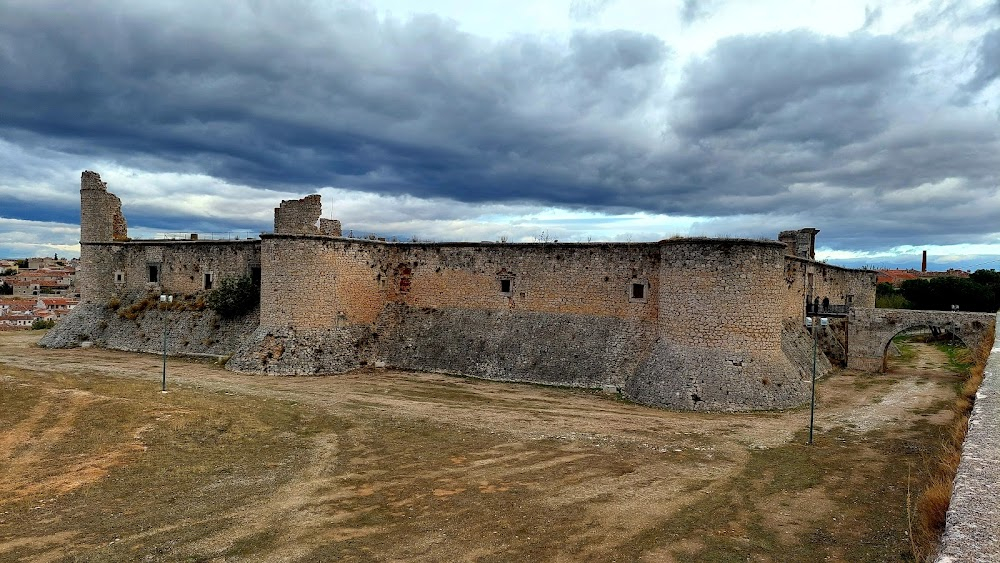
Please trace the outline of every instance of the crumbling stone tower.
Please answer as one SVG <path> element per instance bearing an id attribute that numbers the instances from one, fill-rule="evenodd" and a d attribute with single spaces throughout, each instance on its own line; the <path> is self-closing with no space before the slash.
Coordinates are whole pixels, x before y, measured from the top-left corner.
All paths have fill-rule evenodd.
<path id="1" fill-rule="evenodd" d="M 84 266 L 77 276 L 82 302 L 92 302 L 105 298 L 112 288 L 108 244 L 128 240 L 127 223 L 121 209 L 121 200 L 107 190 L 107 184 L 102 181 L 98 173 L 91 171 L 83 171 L 81 178 L 81 262 Z"/>
<path id="2" fill-rule="evenodd" d="M 83 171 L 81 178 L 81 242 L 100 242 L 123 241 L 128 240 L 127 229 L 127 223 L 121 209 L 121 202 L 118 197 L 107 191 L 107 184 L 102 181 L 98 173 L 90 171 Z"/>

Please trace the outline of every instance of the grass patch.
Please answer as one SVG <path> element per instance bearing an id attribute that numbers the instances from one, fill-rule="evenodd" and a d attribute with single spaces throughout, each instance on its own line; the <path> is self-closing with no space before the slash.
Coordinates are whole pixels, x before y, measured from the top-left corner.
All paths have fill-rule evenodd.
<path id="1" fill-rule="evenodd" d="M 968 377 L 971 369 L 975 364 L 976 359 L 974 353 L 962 344 L 956 344 L 948 342 L 936 342 L 935 347 L 946 354 L 948 360 L 947 369 L 957 374 Z"/>
<path id="2" fill-rule="evenodd" d="M 758 560 L 766 554 L 774 554 L 784 561 L 883 561 L 914 560 L 907 532 L 907 517 L 902 509 L 907 503 L 908 467 L 879 453 L 884 451 L 901 452 L 925 451 L 935 443 L 938 432 L 925 432 L 905 438 L 875 432 L 862 435 L 840 429 L 833 429 L 815 440 L 813 446 L 804 445 L 805 432 L 798 434 L 794 443 L 779 447 L 752 451 L 742 473 L 700 501 L 685 507 L 676 516 L 645 532 L 623 547 L 625 560 L 636 560 L 647 550 L 667 547 L 678 561 L 720 562 Z M 818 517 L 807 508 L 817 504 L 829 504 L 833 519 Z"/>
<path id="3" fill-rule="evenodd" d="M 914 341 L 915 335 L 901 334 L 893 338 L 892 342 L 896 347 L 900 354 L 897 360 L 901 363 L 909 365 L 912 364 L 916 357 L 917 353 L 915 348 L 910 343 Z"/>

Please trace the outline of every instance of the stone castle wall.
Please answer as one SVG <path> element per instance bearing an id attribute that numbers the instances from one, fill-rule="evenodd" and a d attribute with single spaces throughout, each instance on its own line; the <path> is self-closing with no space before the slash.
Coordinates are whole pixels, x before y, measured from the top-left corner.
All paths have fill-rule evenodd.
<path id="1" fill-rule="evenodd" d="M 297 340 L 338 341 L 347 333 L 360 340 L 348 347 L 359 352 L 355 359 L 311 353 L 316 363 L 331 359 L 341 366 L 381 362 L 404 368 L 443 371 L 496 379 L 594 386 L 609 384 L 623 385 L 627 373 L 633 372 L 652 336 L 656 317 L 659 250 L 656 244 L 632 245 L 397 244 L 377 241 L 305 236 L 264 235 L 263 239 L 264 275 L 262 281 L 261 328 L 256 337 L 262 345 L 280 340 L 281 359 L 248 351 L 251 357 L 234 357 L 232 368 L 271 373 L 321 373 L 332 367 L 310 362 L 299 345 L 288 342 L 291 327 Z M 640 284 L 642 297 L 634 299 L 632 284 Z M 367 345 L 371 338 L 378 338 L 378 347 Z M 262 362 L 254 367 L 253 356 Z"/>
<path id="2" fill-rule="evenodd" d="M 656 332 L 659 250 L 656 244 L 628 245 L 602 244 L 481 244 L 407 245 L 394 245 L 385 271 L 389 295 L 395 305 L 381 322 L 389 328 L 382 339 L 382 360 L 406 368 L 467 374 L 490 379 L 591 387 L 610 386 L 622 387 L 648 352 Z M 641 286 L 642 297 L 633 297 L 633 284 Z"/>
<path id="3" fill-rule="evenodd" d="M 774 241 L 682 239 L 636 244 L 400 243 L 342 238 L 339 221 L 318 219 L 322 208 L 318 195 L 281 203 L 275 210 L 275 232 L 255 241 L 115 241 L 120 207 L 96 174 L 85 173 L 81 184 L 83 288 L 84 302 L 79 318 L 50 333 L 49 343 L 67 344 L 83 335 L 102 345 L 124 349 L 149 350 L 151 329 L 140 314 L 133 328 L 122 315 L 112 315 L 112 303 L 124 299 L 135 302 L 163 292 L 193 298 L 228 276 L 259 275 L 261 295 L 259 313 L 237 322 L 239 338 L 201 338 L 191 351 L 235 352 L 227 367 L 240 371 L 283 375 L 337 373 L 371 364 L 460 374 L 491 379 L 586 387 L 615 386 L 627 397 L 645 404 L 700 410 L 748 410 L 794 406 L 806 399 L 808 337 L 800 323 L 809 273 L 818 295 L 855 296 L 855 303 L 874 302 L 874 281 L 869 273 L 829 266 L 787 255 L 789 245 Z M 200 335 L 205 325 L 224 332 L 228 324 L 199 311 L 176 312 L 187 333 Z M 126 335 L 131 330 L 147 337 L 139 342 Z M 153 309 L 148 314 L 162 321 L 163 312 Z"/>
<path id="4" fill-rule="evenodd" d="M 157 294 L 190 295 L 206 291 L 206 273 L 212 287 L 224 278 L 251 275 L 260 265 L 260 241 L 139 241 L 112 243 L 82 243 L 81 248 L 81 261 L 83 265 L 81 284 L 81 301 L 106 304 L 112 298 L 135 292 Z M 151 268 L 155 268 L 155 281 L 151 281 Z"/>
<path id="5" fill-rule="evenodd" d="M 806 395 L 799 371 L 794 367 L 783 349 L 784 314 L 780 307 L 784 291 L 783 268 L 784 245 L 774 242 L 739 240 L 681 239 L 661 242 L 658 336 L 653 352 L 626 386 L 626 395 L 639 402 L 696 410 L 751 410 L 766 404 L 771 408 L 789 407 L 801 403 Z"/>
<path id="6" fill-rule="evenodd" d="M 811 297 L 821 299 L 828 298 L 833 305 L 844 305 L 851 295 L 852 306 L 860 308 L 875 308 L 875 298 L 876 272 L 871 270 L 863 270 L 844 268 L 797 257 L 786 256 L 784 265 L 785 291 L 782 301 L 785 316 L 789 319 L 803 320 L 806 296 L 810 296 L 810 275 L 814 289 Z"/>

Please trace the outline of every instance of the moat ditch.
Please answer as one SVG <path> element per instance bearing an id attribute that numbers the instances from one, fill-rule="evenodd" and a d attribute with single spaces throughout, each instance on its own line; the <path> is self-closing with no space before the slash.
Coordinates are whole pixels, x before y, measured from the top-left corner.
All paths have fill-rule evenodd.
<path id="1" fill-rule="evenodd" d="M 0 559 L 43 561 L 241 560 L 280 561 L 352 560 L 601 561 L 912 561 L 907 514 L 908 491 L 918 491 L 950 420 L 958 375 L 946 356 L 931 345 L 911 343 L 912 353 L 884 376 L 840 371 L 819 383 L 815 444 L 805 445 L 809 408 L 770 413 L 724 414 L 672 412 L 634 405 L 597 392 L 483 381 L 426 373 L 368 370 L 333 377 L 255 377 L 230 373 L 209 363 L 170 358 L 167 394 L 159 393 L 160 359 L 156 356 L 90 349 L 49 350 L 33 346 L 40 333 L 0 333 Z"/>

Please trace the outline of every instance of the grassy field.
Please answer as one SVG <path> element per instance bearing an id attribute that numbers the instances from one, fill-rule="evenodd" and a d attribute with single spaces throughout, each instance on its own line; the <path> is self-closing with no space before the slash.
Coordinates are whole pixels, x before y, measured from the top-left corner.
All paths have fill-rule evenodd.
<path id="1" fill-rule="evenodd" d="M 815 445 L 805 445 L 809 409 L 757 414 L 694 414 L 646 408 L 593 392 L 491 382 L 381 369 L 325 378 L 273 378 L 240 376 L 206 363 L 171 359 L 168 394 L 160 394 L 158 357 L 99 350 L 46 350 L 32 346 L 39 333 L 0 333 L 0 561 L 325 561 L 414 560 L 437 561 L 913 561 L 907 516 L 908 490 L 919 490 L 950 421 L 958 376 L 943 351 L 913 342 L 914 357 L 938 354 L 922 368 L 907 365 L 881 377 L 841 371 L 820 383 Z"/>

